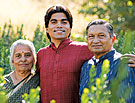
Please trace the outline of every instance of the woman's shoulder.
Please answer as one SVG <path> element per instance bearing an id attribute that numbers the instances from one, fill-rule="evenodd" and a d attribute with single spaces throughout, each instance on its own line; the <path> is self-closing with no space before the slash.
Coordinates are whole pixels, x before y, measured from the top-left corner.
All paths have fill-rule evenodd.
<path id="1" fill-rule="evenodd" d="M 5 81 L 3 86 L 3 90 L 6 92 L 10 91 L 11 89 L 14 85 L 10 75 L 12 74 L 10 73 L 4 76 L 4 81 Z"/>
<path id="2" fill-rule="evenodd" d="M 32 78 L 30 80 L 34 81 L 38 80 L 39 82 L 40 76 L 39 78 L 39 73 L 35 73 L 37 72 L 31 74 L 33 75 Z"/>
<path id="3" fill-rule="evenodd" d="M 12 72 L 3 76 L 5 81 L 7 82 L 5 83 L 11 83 L 12 81 L 11 76 Z"/>
<path id="4" fill-rule="evenodd" d="M 26 93 L 29 94 L 30 90 L 31 89 L 35 89 L 39 86 L 40 80 L 39 82 L 40 78 L 39 80 L 39 74 L 32 74 L 32 76 L 27 82 L 23 84 L 24 85 L 20 87 L 22 88 L 20 88 L 8 99 L 12 101 L 12 102 L 16 100 L 19 101 L 21 101 L 23 99 L 22 96 L 25 92 Z"/>

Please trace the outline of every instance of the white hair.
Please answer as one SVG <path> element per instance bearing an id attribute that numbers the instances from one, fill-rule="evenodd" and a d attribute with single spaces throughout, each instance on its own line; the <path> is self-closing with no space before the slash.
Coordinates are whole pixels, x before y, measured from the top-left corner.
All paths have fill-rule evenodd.
<path id="1" fill-rule="evenodd" d="M 16 41 L 11 45 L 10 52 L 10 62 L 11 70 L 14 70 L 14 67 L 12 62 L 13 60 L 14 53 L 16 46 L 21 45 L 25 45 L 29 47 L 33 54 L 35 62 L 36 62 L 36 53 L 35 48 L 32 42 L 28 40 L 26 40 L 20 39 Z"/>

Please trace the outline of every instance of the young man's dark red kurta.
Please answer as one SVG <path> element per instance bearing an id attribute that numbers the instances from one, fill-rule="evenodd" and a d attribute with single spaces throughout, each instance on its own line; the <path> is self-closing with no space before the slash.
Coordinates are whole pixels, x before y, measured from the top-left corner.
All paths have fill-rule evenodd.
<path id="1" fill-rule="evenodd" d="M 64 41 L 59 45 L 59 48 L 56 48 L 52 43 L 47 47 L 40 49 L 37 56 L 38 58 L 38 63 L 37 68 L 40 69 L 41 90 L 41 99 L 43 103 L 49 103 L 49 101 L 53 99 L 56 100 L 56 103 L 78 103 L 79 97 L 79 87 L 80 73 L 82 65 L 84 62 L 92 57 L 92 55 L 89 50 L 88 51 L 87 45 L 82 44 L 77 42 L 73 42 L 69 39 L 68 39 Z"/>
<path id="2" fill-rule="evenodd" d="M 79 101 L 79 89 L 80 73 L 82 65 L 85 61 L 89 60 L 93 55 L 88 49 L 87 45 L 83 43 L 76 42 L 72 42 L 69 38 L 70 34 L 71 34 L 72 24 L 72 16 L 69 10 L 63 6 L 58 5 L 56 6 L 50 7 L 47 11 L 45 17 L 45 24 L 47 35 L 51 43 L 49 46 L 41 49 L 39 51 L 37 54 L 37 71 L 40 71 L 41 89 L 41 102 L 44 103 L 49 103 L 53 99 L 58 103 L 78 103 Z"/>

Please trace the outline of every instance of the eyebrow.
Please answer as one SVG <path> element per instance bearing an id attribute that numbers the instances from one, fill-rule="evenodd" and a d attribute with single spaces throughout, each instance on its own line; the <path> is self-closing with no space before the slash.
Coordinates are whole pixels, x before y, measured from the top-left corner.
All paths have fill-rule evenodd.
<path id="1" fill-rule="evenodd" d="M 58 21 L 56 19 L 52 19 L 49 21 Z"/>
<path id="2" fill-rule="evenodd" d="M 52 19 L 49 21 L 57 21 L 57 19 Z M 69 21 L 67 19 L 63 19 L 60 21 Z"/>
<path id="3" fill-rule="evenodd" d="M 103 32 L 99 32 L 101 33 L 97 33 L 100 34 L 106 34 Z"/>
<path id="4" fill-rule="evenodd" d="M 22 52 L 17 52 L 16 51 L 15 55 L 22 53 Z M 23 52 L 24 53 L 32 53 L 29 51 L 25 51 L 27 52 Z"/>
<path id="5" fill-rule="evenodd" d="M 95 35 L 92 33 L 88 33 L 88 35 Z M 101 33 L 97 33 L 100 34 L 106 34 L 103 32 L 99 32 Z"/>
<path id="6" fill-rule="evenodd" d="M 66 19 L 62 19 L 62 21 L 69 21 Z"/>
<path id="7" fill-rule="evenodd" d="M 20 55 L 20 53 L 16 53 L 13 55 Z"/>

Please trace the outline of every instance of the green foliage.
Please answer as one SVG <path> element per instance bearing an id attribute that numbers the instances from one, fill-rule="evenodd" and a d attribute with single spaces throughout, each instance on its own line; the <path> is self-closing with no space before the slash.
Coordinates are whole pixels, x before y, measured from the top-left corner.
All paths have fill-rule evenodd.
<path id="1" fill-rule="evenodd" d="M 3 75 L 4 71 L 3 68 L 0 68 L 0 101 L 1 99 L 0 103 L 6 103 L 7 97 L 6 99 L 6 94 L 2 89 L 5 81 L 4 80 Z"/>
<path id="2" fill-rule="evenodd" d="M 118 37 L 118 43 L 115 43 L 114 48 L 116 48 L 117 51 L 123 53 L 121 54 L 130 53 L 134 54 L 135 52 L 135 47 L 134 49 L 135 43 L 135 31 L 129 31 L 124 33 L 126 34 L 124 35 L 123 36 L 123 32 L 120 32 L 119 36 Z"/>
<path id="3" fill-rule="evenodd" d="M 38 103 L 39 101 L 39 95 L 40 87 L 35 88 L 37 89 L 31 89 L 29 94 L 25 93 L 24 95 L 21 96 L 24 98 L 23 103 Z"/>
<path id="4" fill-rule="evenodd" d="M 119 74 L 114 80 L 112 84 L 111 85 L 112 89 L 111 87 L 112 95 L 113 96 L 109 99 L 113 102 L 110 103 L 114 103 L 119 102 L 118 99 L 119 97 L 120 99 L 120 95 L 122 97 L 121 100 L 124 103 L 126 103 L 122 100 L 124 99 L 122 98 L 125 98 L 126 100 L 128 96 L 131 91 L 131 88 L 127 87 L 128 88 L 124 90 L 126 91 L 122 94 L 121 85 L 122 85 L 124 84 L 120 84 L 120 81 L 124 79 L 126 76 L 128 72 L 127 71 L 127 65 L 129 57 L 122 57 L 121 59 L 121 63 L 118 69 L 117 75 L 118 74 Z M 115 47 L 116 47 L 118 51 L 122 51 L 120 52 L 124 54 L 127 53 L 134 53 L 135 51 L 134 47 L 135 43 L 135 32 L 126 32 L 125 35 L 123 35 L 121 34 L 119 39 L 118 40 L 118 44 L 115 45 Z M 117 92 L 116 90 L 117 87 Z"/>
<path id="5" fill-rule="evenodd" d="M 35 31 L 34 32 L 34 36 L 33 41 L 32 41 L 36 49 L 37 52 L 40 48 L 47 46 L 48 45 L 49 45 L 50 42 L 49 41 L 47 38 L 47 36 L 45 34 L 44 28 L 41 32 L 41 28 L 40 25 L 37 25 L 37 27 Z"/>
<path id="6" fill-rule="evenodd" d="M 125 31 L 134 30 L 135 30 L 135 19 L 134 21 L 135 15 L 135 0 L 121 0 L 123 1 L 119 0 L 89 0 L 85 1 L 82 5 L 82 9 L 81 7 L 80 13 L 82 13 L 86 15 L 95 15 L 99 18 L 102 19 L 106 19 L 110 21 L 108 22 L 111 22 L 116 29 L 115 29 L 117 32 L 121 30 L 121 29 Z"/>
<path id="7" fill-rule="evenodd" d="M 111 96 L 110 100 L 111 102 L 109 103 L 127 103 L 123 100 L 126 100 L 129 96 L 130 91 L 131 93 L 131 88 L 129 87 L 126 88 L 123 94 L 122 90 L 121 86 L 122 87 L 125 85 L 120 82 L 125 79 L 125 76 L 126 78 L 128 73 L 127 69 L 128 67 L 127 66 L 128 58 L 122 58 L 121 63 L 118 69 L 117 74 L 118 74 L 111 83 Z"/>

